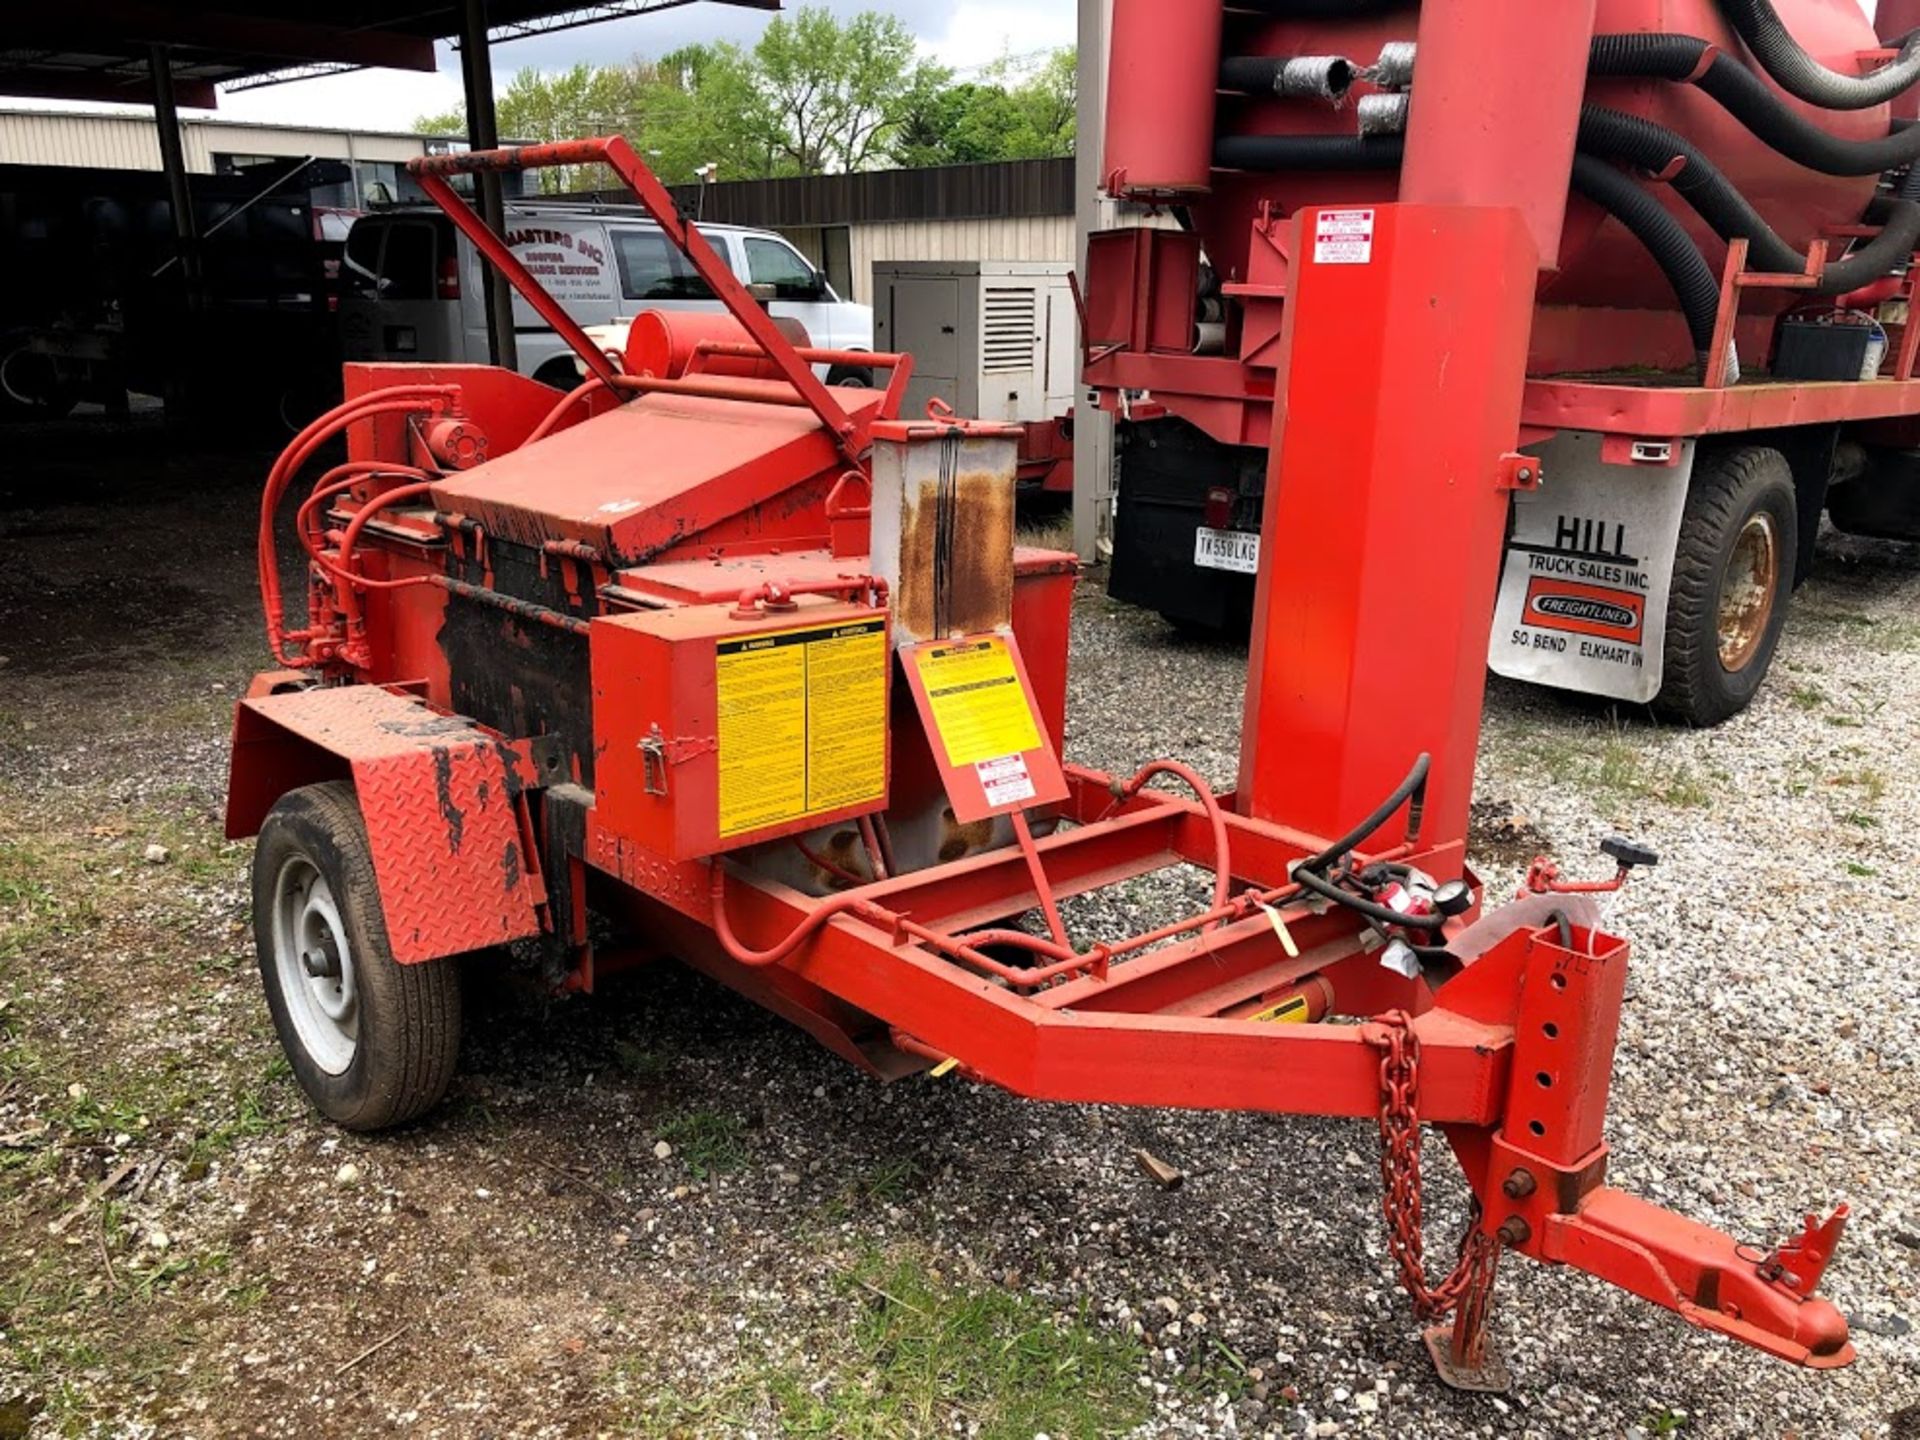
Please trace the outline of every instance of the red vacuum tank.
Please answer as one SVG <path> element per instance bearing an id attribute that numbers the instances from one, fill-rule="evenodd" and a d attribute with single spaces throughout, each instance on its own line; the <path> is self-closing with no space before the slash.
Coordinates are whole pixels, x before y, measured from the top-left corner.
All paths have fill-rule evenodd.
<path id="1" fill-rule="evenodd" d="M 1285 213 L 1310 205 L 1380 202 L 1395 198 L 1396 180 L 1388 175 L 1206 173 L 1211 157 L 1198 135 L 1354 135 L 1354 98 L 1367 92 L 1364 82 L 1339 106 L 1320 99 L 1216 94 L 1219 59 L 1224 56 L 1340 56 L 1369 67 L 1387 42 L 1416 40 L 1421 11 L 1411 6 L 1348 20 L 1270 18 L 1223 10 L 1210 1 L 1116 0 L 1106 146 L 1102 167 L 1115 191 L 1188 203 L 1215 269 L 1229 282 L 1245 274 L 1252 226 L 1263 202 Z M 1691 347 L 1671 286 L 1640 243 L 1590 202 L 1573 196 L 1556 273 L 1543 277 L 1534 373 L 1691 363 Z M 1589 100 L 1678 131 L 1700 148 L 1788 243 L 1799 249 L 1837 227 L 1858 224 L 1876 188 L 1875 178 L 1833 178 L 1803 168 L 1769 148 L 1705 94 L 1689 84 L 1647 80 L 1594 80 Z M 1701 37 L 1766 76 L 1710 0 L 1598 0 L 1595 34 L 1662 33 Z M 1849 74 L 1880 42 L 1856 0 L 1779 0 L 1777 8 L 1801 46 L 1822 63 Z M 1838 139 L 1863 139 L 1886 134 L 1891 112 L 1885 106 L 1851 112 L 1825 111 L 1792 99 L 1764 80 L 1792 106 Z M 1676 195 L 1652 185 L 1717 269 L 1727 248 Z M 1526 56 L 1488 56 L 1487 84 L 1527 85 Z M 1757 337 L 1770 309 L 1767 297 L 1749 295 L 1745 336 Z"/>

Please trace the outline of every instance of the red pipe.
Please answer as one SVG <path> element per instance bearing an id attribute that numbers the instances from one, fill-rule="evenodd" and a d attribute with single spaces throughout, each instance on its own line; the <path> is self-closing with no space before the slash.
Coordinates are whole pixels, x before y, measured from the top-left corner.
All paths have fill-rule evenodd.
<path id="1" fill-rule="evenodd" d="M 867 352 L 806 346 L 799 346 L 794 350 L 800 359 L 812 365 L 868 369 L 894 369 L 906 362 L 908 357 L 894 352 Z M 748 342 L 707 340 L 698 342 L 694 348 L 695 361 L 706 355 L 746 359 L 760 359 L 769 358 L 761 348 Z"/>
<path id="2" fill-rule="evenodd" d="M 309 525 L 314 513 L 325 501 L 349 489 L 363 477 L 378 474 L 387 474 L 417 482 L 429 481 L 432 477 L 426 470 L 414 466 L 377 461 L 345 463 L 327 472 L 316 483 L 313 493 L 301 507 L 296 518 L 297 531 L 310 556 L 317 560 L 324 558 L 324 543 Z"/>
<path id="3" fill-rule="evenodd" d="M 1189 766 L 1174 760 L 1156 760 L 1143 767 L 1122 789 L 1123 799 L 1134 798 L 1150 779 L 1157 775 L 1166 775 L 1179 780 L 1193 791 L 1211 822 L 1215 856 L 1214 909 L 1219 910 L 1228 906 L 1231 892 L 1230 836 L 1224 812 L 1208 782 Z"/>
<path id="4" fill-rule="evenodd" d="M 638 393 L 637 388 L 626 383 L 636 377 L 616 376 L 610 381 L 602 376 L 594 376 L 567 394 L 529 435 L 522 448 L 547 438 L 571 409 L 601 389 L 627 390 Z"/>
<path id="5" fill-rule="evenodd" d="M 294 475 L 329 438 L 354 422 L 387 414 L 413 413 L 449 407 L 461 394 L 456 386 L 422 386 L 380 391 L 342 403 L 310 423 L 281 454 L 269 474 L 263 495 L 257 550 L 260 586 L 270 651 L 280 663 L 290 668 L 306 668 L 318 662 L 312 657 L 285 654 L 285 632 L 274 529 L 278 506 Z"/>

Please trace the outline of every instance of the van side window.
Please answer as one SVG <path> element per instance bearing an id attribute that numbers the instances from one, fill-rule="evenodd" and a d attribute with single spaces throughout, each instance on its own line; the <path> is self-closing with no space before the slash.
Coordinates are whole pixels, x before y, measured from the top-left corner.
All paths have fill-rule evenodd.
<path id="1" fill-rule="evenodd" d="M 615 230 L 611 232 L 625 297 L 632 300 L 710 300 L 714 298 L 711 290 L 677 249 L 658 230 Z"/>
<path id="2" fill-rule="evenodd" d="M 352 225 L 348 233 L 343 267 L 343 279 L 352 292 L 372 298 L 378 295 L 378 272 L 381 242 L 387 227 L 381 223 L 362 220 Z"/>
<path id="3" fill-rule="evenodd" d="M 751 284 L 773 286 L 777 301 L 821 301 L 828 298 L 823 279 L 797 252 L 783 242 L 747 236 L 745 246 Z"/>
<path id="4" fill-rule="evenodd" d="M 387 241 L 380 269 L 380 294 L 388 301 L 425 301 L 436 299 L 436 231 L 433 224 L 401 222 L 387 226 Z"/>

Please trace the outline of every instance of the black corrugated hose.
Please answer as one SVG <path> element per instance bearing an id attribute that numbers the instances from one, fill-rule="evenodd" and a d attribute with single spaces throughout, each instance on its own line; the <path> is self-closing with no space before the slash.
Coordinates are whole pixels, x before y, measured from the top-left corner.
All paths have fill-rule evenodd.
<path id="1" fill-rule="evenodd" d="M 1669 183 L 1722 239 L 1744 238 L 1750 243 L 1749 263 L 1761 271 L 1792 274 L 1805 269 L 1806 257 L 1788 245 L 1700 150 L 1678 134 L 1645 119 L 1588 104 L 1581 111 L 1578 150 L 1656 174 L 1665 174 L 1677 158 L 1683 162 Z M 1892 200 L 1877 201 L 1871 217 L 1884 227 L 1868 244 L 1825 267 L 1816 294 L 1844 294 L 1888 275 L 1911 257 L 1920 238 L 1920 166 L 1912 167 Z"/>
<path id="2" fill-rule="evenodd" d="M 1787 93 L 1824 108 L 1842 110 L 1867 109 L 1895 98 L 1920 80 L 1920 31 L 1908 36 L 1900 43 L 1898 58 L 1865 76 L 1848 76 L 1830 69 L 1811 58 L 1781 21 L 1770 0 L 1717 0 L 1719 10 L 1766 71 Z"/>
<path id="3" fill-rule="evenodd" d="M 1691 237 L 1658 200 L 1627 175 L 1590 155 L 1577 155 L 1572 172 L 1573 188 L 1615 217 L 1646 246 L 1674 288 L 1702 366 L 1710 349 L 1716 325 L 1720 284 Z M 1216 147 L 1215 162 L 1220 168 L 1262 172 L 1277 171 L 1325 172 L 1398 170 L 1404 157 L 1404 137 L 1289 136 L 1221 138 Z"/>
<path id="4" fill-rule="evenodd" d="M 1902 127 L 1885 136 L 1867 140 L 1848 140 L 1833 136 L 1796 111 L 1741 62 L 1719 51 L 1703 71 L 1700 63 L 1713 48 L 1707 41 L 1692 36 L 1640 33 L 1596 37 L 1592 44 L 1589 74 L 1598 77 L 1651 78 L 1694 83 L 1779 154 L 1813 170 L 1835 176 L 1876 176 L 1920 160 L 1920 127 Z"/>

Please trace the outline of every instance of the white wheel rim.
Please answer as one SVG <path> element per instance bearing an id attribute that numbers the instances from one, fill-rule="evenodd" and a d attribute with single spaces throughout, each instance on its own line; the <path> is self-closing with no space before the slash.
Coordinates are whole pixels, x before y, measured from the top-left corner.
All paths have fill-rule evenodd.
<path id="1" fill-rule="evenodd" d="M 357 1049 L 359 1018 L 353 960 L 342 919 L 325 877 L 306 856 L 294 856 L 285 861 L 275 882 L 272 920 L 275 970 L 281 994 L 302 1049 L 325 1074 L 340 1075 L 350 1067 Z"/>

